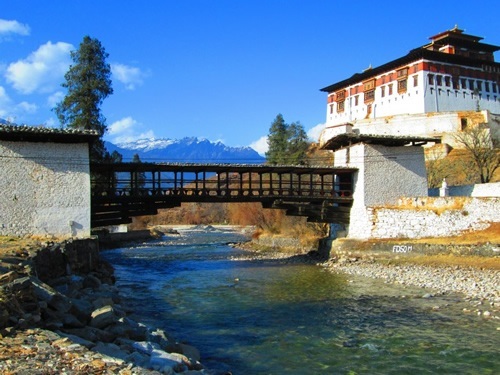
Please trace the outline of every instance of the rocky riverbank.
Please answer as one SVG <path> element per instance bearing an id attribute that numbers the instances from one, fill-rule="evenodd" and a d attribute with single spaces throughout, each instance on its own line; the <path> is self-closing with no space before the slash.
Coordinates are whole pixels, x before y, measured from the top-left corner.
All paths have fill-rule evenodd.
<path id="1" fill-rule="evenodd" d="M 113 269 L 99 257 L 97 244 L 90 239 L 82 242 L 48 243 L 38 246 L 0 248 L 0 373 L 5 374 L 182 374 L 214 374 L 200 364 L 200 354 L 194 347 L 177 342 L 163 331 L 150 328 L 130 318 L 126 303 L 114 285 Z"/>
<path id="2" fill-rule="evenodd" d="M 464 313 L 476 314 L 488 319 L 500 319 L 500 270 L 466 266 L 460 265 L 460 256 L 456 258 L 457 264 L 445 266 L 441 265 L 422 265 L 409 263 L 401 264 L 391 264 L 391 259 L 396 260 L 400 256 L 391 252 L 371 251 L 348 251 L 344 250 L 329 254 L 329 258 L 325 260 L 324 255 L 316 251 L 310 251 L 305 254 L 303 249 L 296 248 L 296 254 L 284 253 L 269 247 L 263 252 L 260 243 L 256 244 L 250 242 L 237 246 L 250 251 L 248 258 L 255 260 L 271 260 L 286 263 L 312 263 L 331 271 L 371 278 L 381 279 L 389 283 L 420 287 L 426 289 L 422 294 L 426 299 L 438 295 L 452 293 L 462 294 L 464 300 L 469 302 L 470 308 L 464 308 Z M 459 245 L 453 245 L 453 253 L 459 253 Z M 470 253 L 472 246 L 468 245 L 463 248 L 466 253 Z M 423 246 L 431 249 L 426 251 L 434 254 L 433 245 Z M 494 255 L 489 258 L 496 259 Z"/>
<path id="3" fill-rule="evenodd" d="M 473 313 L 489 318 L 500 319 L 500 272 L 496 270 L 469 268 L 464 268 L 457 266 L 427 266 L 412 264 L 395 265 L 378 263 L 372 260 L 355 257 L 348 258 L 335 258 L 321 264 L 325 268 L 333 272 L 341 272 L 352 275 L 381 279 L 388 283 L 416 286 L 427 289 L 428 293 L 422 294 L 427 298 L 431 298 L 436 294 L 457 293 L 462 294 L 464 299 L 470 302 L 471 309 L 464 308 L 464 313 Z"/>

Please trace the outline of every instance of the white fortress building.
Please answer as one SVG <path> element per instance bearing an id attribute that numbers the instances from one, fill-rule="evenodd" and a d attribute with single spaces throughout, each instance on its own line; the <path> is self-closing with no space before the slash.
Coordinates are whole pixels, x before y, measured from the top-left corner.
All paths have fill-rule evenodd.
<path id="1" fill-rule="evenodd" d="M 326 125 L 319 139 L 320 147 L 334 152 L 334 166 L 356 167 L 358 171 L 353 178 L 354 189 L 350 223 L 345 229 L 348 238 L 366 239 L 375 235 L 375 210 L 384 207 L 395 206 L 402 197 L 428 197 L 427 175 L 423 145 L 446 144 L 457 147 L 453 134 L 480 125 L 488 129 L 492 138 L 500 139 L 500 63 L 495 62 L 494 54 L 500 47 L 480 42 L 483 38 L 467 34 L 457 27 L 431 37 L 431 42 L 423 46 L 412 50 L 406 55 L 375 68 L 371 68 L 322 89 L 327 95 L 327 108 Z M 418 237 L 421 233 L 412 233 L 411 237 Z"/>
<path id="2" fill-rule="evenodd" d="M 330 138 L 345 131 L 344 125 L 349 124 L 355 133 L 402 135 L 440 136 L 462 130 L 467 126 L 480 123 L 493 125 L 497 129 L 492 129 L 496 134 L 500 118 L 500 63 L 495 62 L 494 54 L 500 47 L 480 42 L 483 38 L 467 34 L 462 29 L 455 28 L 430 37 L 431 42 L 421 47 L 412 50 L 406 55 L 374 68 L 370 68 L 320 90 L 327 93 L 327 106 L 326 127 L 320 138 L 320 145 L 325 144 Z"/>

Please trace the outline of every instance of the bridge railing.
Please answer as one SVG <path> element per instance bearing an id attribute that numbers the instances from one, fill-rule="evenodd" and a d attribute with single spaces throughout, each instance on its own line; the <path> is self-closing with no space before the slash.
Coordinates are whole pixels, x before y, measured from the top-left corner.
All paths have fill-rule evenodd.
<path id="1" fill-rule="evenodd" d="M 236 165 L 197 165 L 126 163 L 119 164 L 93 165 L 93 181 L 92 192 L 94 197 L 215 197 L 229 199 L 243 197 L 314 197 L 327 199 L 352 197 L 352 169 L 327 168 L 323 167 Z"/>
<path id="2" fill-rule="evenodd" d="M 118 163 L 114 164 L 91 164 L 92 186 L 92 226 L 106 225 L 129 222 L 132 216 L 156 214 L 158 209 L 178 206 L 184 202 L 261 202 L 264 207 L 285 209 L 288 214 L 306 216 L 310 219 L 330 222 L 335 219 L 347 222 L 349 218 L 349 208 L 352 203 L 353 187 L 353 173 L 357 170 L 352 168 L 343 168 L 295 166 L 239 165 L 214 164 L 178 164 Z"/>

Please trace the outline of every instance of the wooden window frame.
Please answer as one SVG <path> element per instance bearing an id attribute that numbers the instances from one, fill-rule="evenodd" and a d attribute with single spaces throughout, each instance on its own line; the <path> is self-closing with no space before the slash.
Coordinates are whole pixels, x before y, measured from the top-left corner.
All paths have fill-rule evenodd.
<path id="1" fill-rule="evenodd" d="M 374 101 L 375 99 L 375 89 L 369 91 L 366 91 L 364 94 L 364 103 L 370 103 Z"/>
<path id="2" fill-rule="evenodd" d="M 345 111 L 345 101 L 346 100 L 337 102 L 337 113 L 341 113 Z"/>
<path id="3" fill-rule="evenodd" d="M 398 92 L 399 94 L 407 92 L 407 86 L 408 80 L 406 79 L 401 79 L 397 81 L 397 86 Z"/>

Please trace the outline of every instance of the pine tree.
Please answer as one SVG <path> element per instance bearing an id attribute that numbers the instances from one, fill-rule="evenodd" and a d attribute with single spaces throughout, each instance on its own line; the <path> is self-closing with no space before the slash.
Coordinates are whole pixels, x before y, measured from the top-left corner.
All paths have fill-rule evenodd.
<path id="1" fill-rule="evenodd" d="M 308 137 L 302 125 L 298 122 L 293 122 L 288 128 L 288 155 L 290 164 L 304 164 L 306 159 L 306 153 L 309 147 Z"/>
<path id="2" fill-rule="evenodd" d="M 278 114 L 275 119 L 271 125 L 269 132 L 268 139 L 268 152 L 266 152 L 266 156 L 267 160 L 270 164 L 285 164 L 287 157 L 287 143 L 288 141 L 287 126 L 282 115 Z"/>
<path id="3" fill-rule="evenodd" d="M 286 124 L 282 115 L 279 113 L 271 125 L 268 137 L 268 144 L 269 148 L 266 157 L 269 164 L 304 164 L 306 161 L 306 152 L 309 146 L 308 137 L 303 127 L 299 122 L 295 122 L 290 125 Z"/>
<path id="4" fill-rule="evenodd" d="M 110 66 L 106 61 L 108 55 L 99 40 L 85 36 L 77 51 L 71 51 L 71 57 L 74 63 L 65 75 L 65 82 L 61 86 L 67 89 L 67 93 L 63 100 L 55 106 L 55 111 L 62 126 L 77 129 L 96 130 L 101 138 L 92 145 L 90 153 L 91 160 L 98 161 L 108 157 L 102 138 L 107 129 L 104 117 L 101 113 L 100 107 L 104 99 L 113 93 Z"/>

